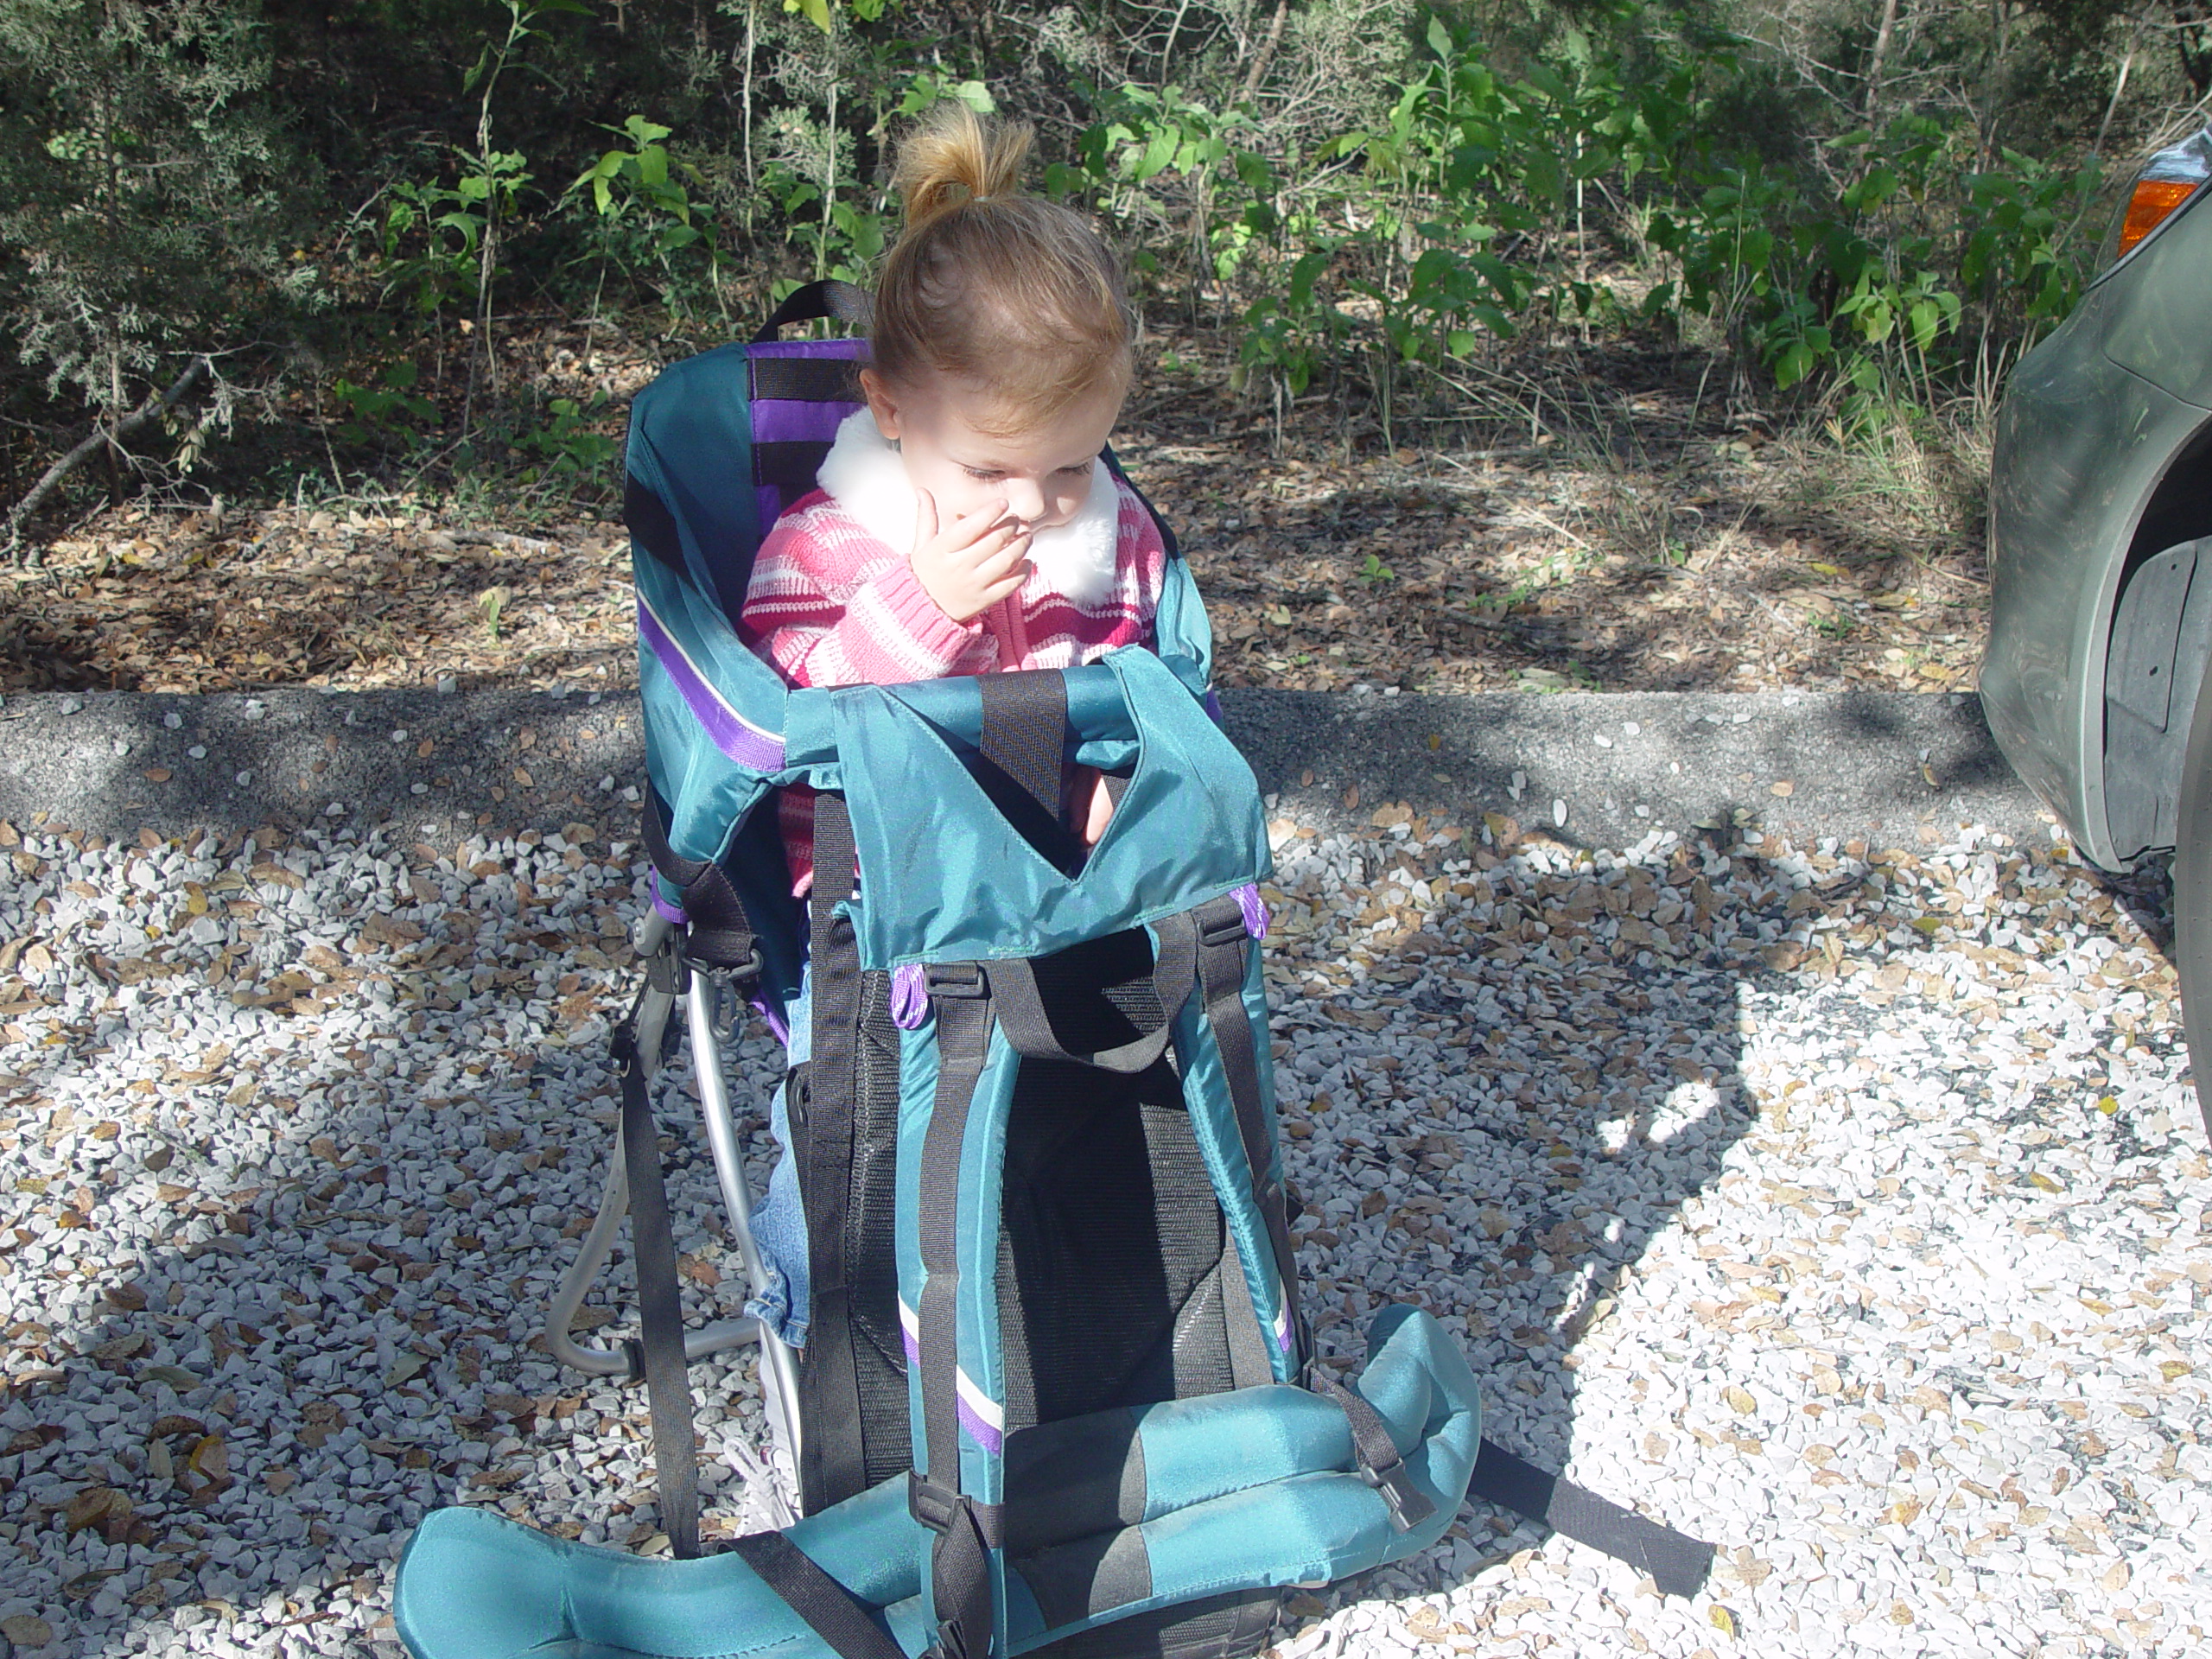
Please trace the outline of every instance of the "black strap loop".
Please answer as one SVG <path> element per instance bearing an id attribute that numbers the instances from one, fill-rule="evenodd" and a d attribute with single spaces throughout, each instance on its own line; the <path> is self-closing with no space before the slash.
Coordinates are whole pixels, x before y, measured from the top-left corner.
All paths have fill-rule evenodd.
<path id="1" fill-rule="evenodd" d="M 1433 1516 L 1436 1504 L 1412 1481 L 1385 1420 L 1366 1399 L 1329 1377 L 1319 1376 L 1314 1389 L 1341 1408 L 1346 1415 L 1362 1478 L 1380 1492 L 1388 1504 L 1393 1529 L 1403 1533 Z"/>
<path id="2" fill-rule="evenodd" d="M 1063 753 L 1068 709 L 1065 679 L 1058 671 L 1041 670 L 987 674 L 977 678 L 982 709 L 978 746 L 983 756 L 1016 784 L 1048 816 L 1057 819 L 1060 807 Z"/>
<path id="3" fill-rule="evenodd" d="M 1173 1039 L 1176 1016 L 1196 983 L 1198 962 L 1197 926 L 1192 912 L 1172 914 L 1154 925 L 1159 938 L 1151 981 L 1164 1017 L 1155 1031 L 1115 1048 L 1080 1055 L 1064 1049 L 1052 1029 L 1030 962 L 1017 958 L 990 962 L 986 967 L 993 994 L 1000 1006 L 1000 1022 L 1011 1046 L 1026 1058 L 1066 1061 L 1122 1075 L 1140 1074 L 1159 1060 Z"/>
<path id="4" fill-rule="evenodd" d="M 639 1297 L 643 1370 L 647 1389 L 662 1523 L 677 1559 L 691 1559 L 699 1555 L 696 1461 L 677 1264 L 654 1121 L 636 1034 L 638 1007 L 634 1005 L 611 1039 L 612 1054 L 620 1073 L 622 1138 Z"/>
<path id="5" fill-rule="evenodd" d="M 730 970 L 742 982 L 757 980 L 763 968 L 757 938 L 741 899 L 723 869 L 714 861 L 685 860 L 673 852 L 663 820 L 664 809 L 657 794 L 649 795 L 642 814 L 644 839 L 653 868 L 677 888 L 684 912 L 683 954 L 705 966 Z"/>
<path id="6" fill-rule="evenodd" d="M 787 296 L 753 336 L 753 343 L 765 343 L 775 340 L 782 328 L 790 324 L 824 319 L 837 321 L 865 334 L 873 325 L 873 300 L 866 290 L 836 279 L 824 279 L 805 284 Z"/>
<path id="7" fill-rule="evenodd" d="M 730 1547 L 841 1659 L 906 1659 L 903 1651 L 870 1606 L 824 1570 L 781 1532 L 768 1532 L 738 1537 Z"/>
<path id="8" fill-rule="evenodd" d="M 1616 1504 L 1535 1465 L 1485 1439 L 1480 1445 L 1468 1496 L 1513 1510 L 1649 1574 L 1662 1592 L 1687 1598 L 1696 1595 L 1706 1584 L 1716 1551 L 1713 1544 L 1695 1539 Z"/>

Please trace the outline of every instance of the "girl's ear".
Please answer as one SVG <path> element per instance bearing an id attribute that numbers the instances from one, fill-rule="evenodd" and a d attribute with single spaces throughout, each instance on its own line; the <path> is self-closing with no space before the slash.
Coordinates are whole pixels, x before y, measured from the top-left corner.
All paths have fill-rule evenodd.
<path id="1" fill-rule="evenodd" d="M 862 368 L 859 378 L 869 408 L 882 438 L 888 442 L 897 443 L 899 436 L 899 411 L 889 389 L 872 368 Z"/>

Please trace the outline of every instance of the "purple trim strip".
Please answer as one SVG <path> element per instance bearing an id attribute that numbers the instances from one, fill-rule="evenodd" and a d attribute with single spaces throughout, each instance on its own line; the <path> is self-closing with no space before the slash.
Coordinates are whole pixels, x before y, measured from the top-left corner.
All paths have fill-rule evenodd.
<path id="1" fill-rule="evenodd" d="M 1268 909 L 1255 885 L 1248 883 L 1235 890 L 1248 936 L 1255 940 L 1262 940 L 1268 937 L 1270 920 Z"/>
<path id="2" fill-rule="evenodd" d="M 962 1427 L 979 1447 L 994 1456 L 1002 1454 L 1004 1433 L 981 1418 L 958 1392 L 958 1380 L 956 1373 L 955 1385 L 957 1417 Z M 906 1329 L 902 1322 L 901 1332 L 903 1346 L 909 1366 L 918 1368 L 922 1362 L 918 1337 L 911 1331 Z"/>
<path id="3" fill-rule="evenodd" d="M 925 969 L 917 964 L 904 964 L 893 969 L 889 1004 L 889 1011 L 895 1025 L 905 1030 L 918 1029 L 925 1021 L 929 1012 Z"/>
<path id="4" fill-rule="evenodd" d="M 757 995 L 750 1000 L 749 1006 L 760 1015 L 781 1046 L 788 1048 L 790 1042 L 788 1025 L 784 1017 L 765 996 Z"/>
<path id="5" fill-rule="evenodd" d="M 1001 1455 L 1003 1449 L 1003 1433 L 982 1421 L 973 1410 L 964 1398 L 956 1398 L 957 1417 L 962 1427 L 980 1448 L 993 1456 Z"/>
<path id="6" fill-rule="evenodd" d="M 833 442 L 841 422 L 864 405 L 855 403 L 811 402 L 764 398 L 752 404 L 753 436 L 755 442 Z"/>
<path id="7" fill-rule="evenodd" d="M 721 752 L 738 765 L 762 773 L 782 769 L 785 749 L 780 739 L 761 732 L 742 721 L 701 677 L 641 597 L 639 607 L 639 626 L 641 639 L 680 692 L 697 721 Z"/>
<path id="8" fill-rule="evenodd" d="M 652 887 L 652 905 L 656 912 L 672 925 L 680 927 L 685 925 L 687 918 L 686 913 L 681 906 L 671 904 L 663 895 L 656 880 Z"/>

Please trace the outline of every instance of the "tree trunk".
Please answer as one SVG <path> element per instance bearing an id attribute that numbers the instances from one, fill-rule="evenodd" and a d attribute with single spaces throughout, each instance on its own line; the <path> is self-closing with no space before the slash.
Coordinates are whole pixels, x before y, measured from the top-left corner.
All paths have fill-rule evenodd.
<path id="1" fill-rule="evenodd" d="M 1863 108 L 1865 118 L 1870 127 L 1873 124 L 1878 111 L 1885 64 L 1893 39 L 1898 0 L 1882 0 L 1881 14 L 1869 60 Z"/>

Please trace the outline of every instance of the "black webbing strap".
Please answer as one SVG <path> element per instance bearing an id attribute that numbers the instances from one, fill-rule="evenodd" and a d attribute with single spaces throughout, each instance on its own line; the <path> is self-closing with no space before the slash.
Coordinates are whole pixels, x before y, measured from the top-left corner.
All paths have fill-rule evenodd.
<path id="1" fill-rule="evenodd" d="M 1060 810 L 1063 749 L 1067 715 L 1066 681 L 1058 671 L 1025 671 L 979 676 L 982 707 L 979 747 L 981 753 L 1056 822 Z"/>
<path id="2" fill-rule="evenodd" d="M 840 1659 L 905 1659 L 904 1652 L 879 1619 L 874 1611 L 823 1569 L 782 1533 L 772 1531 L 739 1537 L 730 1547 L 768 1587 L 775 1592 Z"/>
<path id="3" fill-rule="evenodd" d="M 1052 1029 L 1029 960 L 1015 958 L 991 962 L 987 970 L 999 1021 L 1014 1051 L 1027 1058 L 1066 1061 L 1124 1075 L 1141 1073 L 1158 1061 L 1172 1040 L 1176 1015 L 1188 998 L 1196 977 L 1197 927 L 1192 912 L 1173 914 L 1154 925 L 1159 937 L 1151 982 L 1165 1017 L 1159 1029 L 1116 1047 L 1083 1055 L 1065 1050 Z"/>
<path id="4" fill-rule="evenodd" d="M 756 356 L 748 359 L 752 397 L 756 401 L 791 401 L 855 404 L 865 400 L 858 377 L 861 364 L 851 357 L 820 358 L 817 357 Z"/>
<path id="5" fill-rule="evenodd" d="M 675 1557 L 689 1560 L 698 1555 L 698 1497 L 692 1410 L 688 1381 L 677 1263 L 653 1116 L 636 1036 L 636 1005 L 611 1039 L 612 1054 L 620 1073 L 622 1138 L 639 1306 L 641 1366 L 646 1384 L 662 1523 Z"/>
<path id="6" fill-rule="evenodd" d="M 866 290 L 836 279 L 824 279 L 803 285 L 785 297 L 756 333 L 753 343 L 763 343 L 774 340 L 784 326 L 827 318 L 839 321 L 865 333 L 872 325 L 873 299 Z"/>
<path id="7" fill-rule="evenodd" d="M 741 899 L 721 866 L 714 861 L 685 860 L 674 853 L 662 820 L 663 809 L 657 795 L 648 795 L 642 815 L 644 841 L 654 868 L 677 887 L 685 915 L 683 952 L 692 961 L 715 967 L 757 973 L 760 964 L 755 933 Z"/>
<path id="8" fill-rule="evenodd" d="M 994 1014 L 988 981 L 973 963 L 932 966 L 927 982 L 938 1033 L 938 1077 L 919 1175 L 919 1248 L 925 1276 L 918 1310 L 924 1465 L 909 1484 L 912 1514 L 937 1532 L 931 1552 L 932 1603 L 938 1627 L 937 1646 L 945 1659 L 981 1659 L 993 1646 L 994 1611 L 985 1515 L 962 1492 L 957 1408 L 958 1193 L 966 1128 L 974 1095 L 988 1056 Z"/>
<path id="9" fill-rule="evenodd" d="M 1436 1505 L 1412 1480 L 1384 1419 L 1364 1397 L 1325 1376 L 1317 1376 L 1314 1389 L 1345 1412 L 1362 1478 L 1382 1494 L 1389 1507 L 1392 1527 L 1404 1532 L 1434 1516 Z"/>
<path id="10" fill-rule="evenodd" d="M 1267 1230 L 1286 1308 L 1294 1306 L 1298 1279 L 1295 1255 L 1289 1237 L 1287 1207 L 1274 1156 L 1268 1104 L 1261 1090 L 1256 1041 L 1243 1000 L 1249 942 L 1241 905 L 1233 894 L 1211 899 L 1195 911 L 1199 976 L 1206 1015 L 1219 1051 L 1262 1223 Z"/>
<path id="11" fill-rule="evenodd" d="M 850 918 L 836 908 L 854 893 L 855 842 L 844 798 L 824 791 L 814 801 L 814 882 L 809 901 L 811 1051 L 806 1067 L 804 1109 L 791 1117 L 810 1253 L 810 1334 L 802 1357 L 802 1391 L 806 1397 L 808 1432 L 803 1440 L 802 1507 L 810 1514 L 867 1485 L 849 1314 L 846 1255 L 848 1200 L 852 1165 L 861 965 Z"/>
<path id="12" fill-rule="evenodd" d="M 1649 1574 L 1662 1592 L 1687 1598 L 1695 1595 L 1707 1583 L 1716 1547 L 1666 1527 L 1588 1491 L 1484 1440 L 1480 1446 L 1468 1496 L 1507 1508 Z"/>

